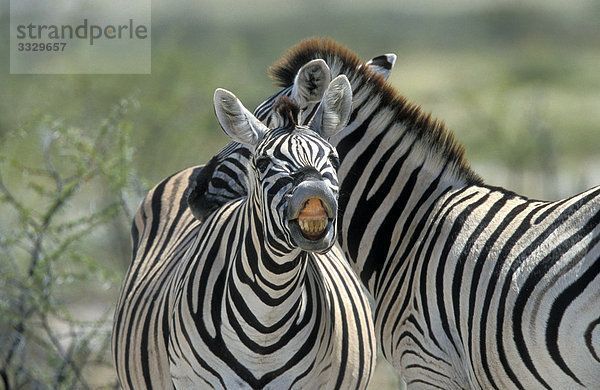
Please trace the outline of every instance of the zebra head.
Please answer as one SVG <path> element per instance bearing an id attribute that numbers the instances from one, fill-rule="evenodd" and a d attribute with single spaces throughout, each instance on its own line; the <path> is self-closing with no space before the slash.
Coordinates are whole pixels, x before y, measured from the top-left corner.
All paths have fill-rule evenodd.
<path id="1" fill-rule="evenodd" d="M 295 118 L 297 110 L 287 97 L 277 104 L 282 124 L 279 128 L 269 129 L 250 113 L 232 93 L 219 88 L 215 93 L 214 99 L 216 116 L 223 130 L 235 141 L 248 146 L 251 151 L 251 174 L 254 178 L 250 201 L 259 208 L 262 219 L 262 232 L 271 248 L 299 248 L 306 251 L 321 252 L 328 250 L 335 243 L 336 229 L 338 182 L 336 171 L 338 163 L 337 152 L 326 140 L 346 126 L 351 109 L 352 99 L 351 87 L 346 77 L 342 75 L 333 80 L 324 92 L 317 112 L 308 126 L 297 125 Z"/>
<path id="2" fill-rule="evenodd" d="M 268 98 L 255 109 L 254 115 L 269 127 L 276 127 L 279 123 L 277 110 L 273 110 L 274 104 L 280 96 L 287 95 L 299 108 L 297 115 L 297 121 L 300 125 L 309 123 L 316 111 L 326 88 L 332 78 L 332 74 L 340 74 L 340 64 L 334 64 L 333 72 L 323 58 L 316 58 L 308 61 L 294 73 L 291 66 L 282 66 L 283 70 L 272 70 L 278 66 L 274 66 L 270 69 L 273 78 L 280 81 L 280 85 L 287 87 Z M 370 73 L 380 76 L 383 80 L 387 80 L 396 61 L 397 57 L 393 52 L 372 58 L 364 64 L 357 64 L 357 69 L 364 67 L 369 69 Z"/>

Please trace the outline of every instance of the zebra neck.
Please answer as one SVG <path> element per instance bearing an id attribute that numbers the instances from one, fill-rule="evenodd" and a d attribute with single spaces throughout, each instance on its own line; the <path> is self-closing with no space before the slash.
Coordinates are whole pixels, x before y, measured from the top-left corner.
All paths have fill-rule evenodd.
<path id="1" fill-rule="evenodd" d="M 260 322 L 260 326 L 270 328 L 274 333 L 278 329 L 285 332 L 286 327 L 302 314 L 306 300 L 305 296 L 304 281 L 306 273 L 306 261 L 301 259 L 281 264 L 267 255 L 248 238 L 242 248 L 240 254 L 230 269 L 229 281 L 237 287 L 230 286 L 228 295 L 233 305 L 239 306 L 237 299 L 241 298 L 245 303 L 242 307 L 248 310 L 246 314 L 242 313 L 242 318 L 252 318 L 256 321 Z M 230 293 L 235 290 L 235 296 Z"/>
<path id="2" fill-rule="evenodd" d="M 299 298 L 299 291 L 306 273 L 306 266 L 308 253 L 297 248 L 275 247 L 268 244 L 273 238 L 264 236 L 261 215 L 254 207 L 249 207 L 245 220 L 242 220 L 240 226 L 243 243 L 231 270 L 231 276 L 236 280 L 242 281 L 247 287 L 244 296 L 248 300 L 257 304 L 256 310 L 264 310 L 264 305 L 273 306 L 294 304 Z"/>
<path id="3" fill-rule="evenodd" d="M 380 274 L 390 260 L 406 259 L 397 253 L 405 249 L 411 233 L 429 208 L 445 193 L 450 190 L 481 182 L 464 160 L 462 147 L 454 143 L 452 134 L 401 98 L 384 96 L 374 86 L 364 85 L 357 93 L 350 124 L 330 141 L 337 149 L 342 162 L 338 174 L 340 185 L 340 209 L 346 211 L 338 217 L 339 242 L 350 260 L 352 266 L 371 293 L 375 296 Z"/>

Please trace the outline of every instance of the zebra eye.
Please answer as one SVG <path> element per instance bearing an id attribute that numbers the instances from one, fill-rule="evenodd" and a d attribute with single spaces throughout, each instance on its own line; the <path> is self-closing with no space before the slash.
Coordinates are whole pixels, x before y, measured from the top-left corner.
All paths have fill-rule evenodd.
<path id="1" fill-rule="evenodd" d="M 340 161 L 338 156 L 332 153 L 332 154 L 329 155 L 329 159 L 332 166 L 336 171 L 338 170 L 340 165 Z"/>
<path id="2" fill-rule="evenodd" d="M 267 169 L 268 168 L 270 163 L 270 159 L 266 156 L 260 156 L 255 159 L 255 165 L 256 167 L 260 173 L 264 173 Z"/>

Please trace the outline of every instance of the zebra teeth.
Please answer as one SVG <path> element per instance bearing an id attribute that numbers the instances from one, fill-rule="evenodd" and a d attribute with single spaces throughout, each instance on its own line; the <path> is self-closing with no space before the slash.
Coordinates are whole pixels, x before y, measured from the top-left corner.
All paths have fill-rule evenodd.
<path id="1" fill-rule="evenodd" d="M 309 239 L 314 240 L 318 239 L 322 237 L 322 233 L 326 230 L 328 219 L 327 218 L 309 219 L 303 219 L 299 218 L 298 222 L 301 232 L 305 238 Z"/>
<path id="2" fill-rule="evenodd" d="M 309 240 L 317 240 L 321 238 L 327 226 L 328 220 L 327 211 L 319 198 L 309 198 L 305 203 L 303 208 L 300 212 L 298 218 L 298 222 L 302 235 Z"/>

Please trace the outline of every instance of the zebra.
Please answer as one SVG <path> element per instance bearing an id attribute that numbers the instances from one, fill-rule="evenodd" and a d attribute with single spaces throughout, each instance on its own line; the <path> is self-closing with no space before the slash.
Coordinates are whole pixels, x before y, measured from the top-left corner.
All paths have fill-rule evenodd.
<path id="1" fill-rule="evenodd" d="M 319 59 L 325 61 L 333 77 L 342 72 L 350 79 L 353 92 L 353 107 L 347 127 L 329 140 L 338 150 L 341 163 L 338 173 L 340 188 L 338 227 L 338 244 L 373 299 L 376 337 L 385 357 L 403 376 L 409 388 L 442 389 L 560 389 L 599 388 L 600 378 L 600 186 L 559 201 L 534 200 L 505 189 L 486 184 L 471 168 L 464 156 L 464 147 L 454 140 L 453 133 L 398 93 L 370 70 L 360 65 L 358 56 L 330 40 L 310 39 L 293 48 L 270 69 L 272 77 L 284 88 L 277 96 L 294 87 L 296 73 L 305 63 Z M 256 110 L 273 116 L 270 97 Z M 314 107 L 312 102 L 298 116 L 309 121 Z M 229 187 L 227 178 L 221 178 L 221 188 Z"/>
<path id="2" fill-rule="evenodd" d="M 321 80 L 320 89 L 326 81 L 318 111 L 308 126 L 298 126 L 292 113 L 298 111 L 288 98 L 281 98 L 275 108 L 282 119 L 281 126 L 271 130 L 256 119 L 231 92 L 217 89 L 214 99 L 216 116 L 224 131 L 238 143 L 249 146 L 251 167 L 247 169 L 247 196 L 227 203 L 198 219 L 194 215 L 196 202 L 203 201 L 179 182 L 197 174 L 197 168 L 185 170 L 152 189 L 136 215 L 132 229 L 133 259 L 119 298 L 113 328 L 113 353 L 121 385 L 125 388 L 365 388 L 374 369 L 376 345 L 369 303 L 358 280 L 339 250 L 335 248 L 337 199 L 336 152 L 325 140 L 345 126 L 351 107 L 351 88 L 345 76 L 339 76 L 329 83 L 330 78 Z M 174 180 L 176 191 L 165 193 L 165 185 Z M 185 201 L 190 207 L 180 207 Z"/>

